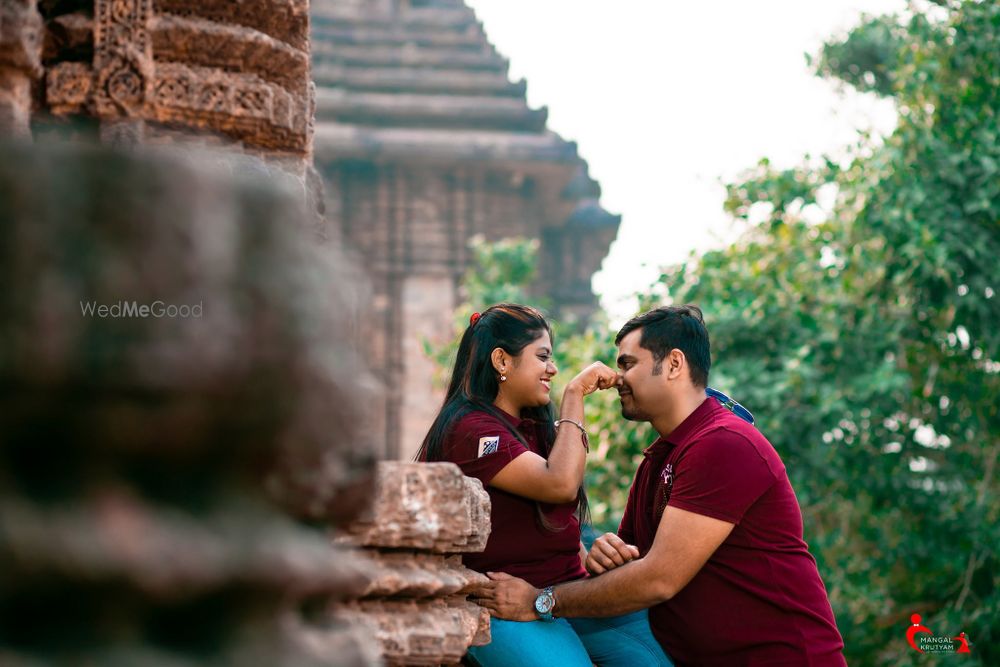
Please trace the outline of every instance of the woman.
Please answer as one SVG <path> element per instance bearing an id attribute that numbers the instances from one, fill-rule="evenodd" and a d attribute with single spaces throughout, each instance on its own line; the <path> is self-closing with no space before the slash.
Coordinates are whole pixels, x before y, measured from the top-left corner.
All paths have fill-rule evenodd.
<path id="1" fill-rule="evenodd" d="M 420 461 L 454 461 L 466 475 L 480 479 L 491 498 L 491 533 L 484 552 L 463 556 L 465 565 L 480 572 L 501 571 L 517 576 L 540 588 L 588 576 L 583 564 L 586 554 L 580 541 L 580 524 L 588 509 L 582 483 L 588 446 L 583 411 L 584 396 L 616 386 L 617 374 L 602 363 L 594 363 L 570 381 L 563 394 L 559 420 L 555 420 L 550 394 L 552 377 L 558 372 L 552 360 L 551 330 L 542 315 L 532 307 L 501 303 L 473 316 L 461 340 L 444 405 L 417 454 Z M 646 611 L 607 619 L 552 619 L 523 623 L 491 619 L 492 643 L 471 649 L 469 654 L 480 666 L 566 666 L 671 665 L 650 632 Z"/>

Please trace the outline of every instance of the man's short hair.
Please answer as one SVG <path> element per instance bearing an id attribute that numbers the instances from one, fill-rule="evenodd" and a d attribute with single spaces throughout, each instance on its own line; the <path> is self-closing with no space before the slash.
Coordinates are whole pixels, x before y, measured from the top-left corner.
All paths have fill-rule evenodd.
<path id="1" fill-rule="evenodd" d="M 662 367 L 662 361 L 672 349 L 679 349 L 684 353 L 689 365 L 692 382 L 698 387 L 707 387 L 711 361 L 709 336 L 705 326 L 701 309 L 693 305 L 662 306 L 634 317 L 625 324 L 618 333 L 615 340 L 616 346 L 627 335 L 637 329 L 641 329 L 640 346 L 652 353 L 655 362 L 654 373 L 659 372 Z"/>

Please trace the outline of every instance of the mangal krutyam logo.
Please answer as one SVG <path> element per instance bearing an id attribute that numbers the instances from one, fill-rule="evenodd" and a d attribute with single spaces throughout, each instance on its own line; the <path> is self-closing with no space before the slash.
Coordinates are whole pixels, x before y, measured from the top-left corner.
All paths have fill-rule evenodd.
<path id="1" fill-rule="evenodd" d="M 957 637 L 935 636 L 929 628 L 921 624 L 921 615 L 913 614 L 910 619 L 912 624 L 908 629 L 906 635 L 907 642 L 915 650 L 921 653 L 971 653 L 972 643 L 963 630 Z"/>

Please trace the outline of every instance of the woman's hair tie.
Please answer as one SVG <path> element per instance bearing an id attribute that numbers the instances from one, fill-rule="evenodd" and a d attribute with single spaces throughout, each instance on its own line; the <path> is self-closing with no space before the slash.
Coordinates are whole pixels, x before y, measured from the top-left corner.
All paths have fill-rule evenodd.
<path id="1" fill-rule="evenodd" d="M 470 317 L 469 323 L 470 327 L 475 325 L 478 320 L 480 319 L 481 315 L 479 312 L 474 312 Z"/>

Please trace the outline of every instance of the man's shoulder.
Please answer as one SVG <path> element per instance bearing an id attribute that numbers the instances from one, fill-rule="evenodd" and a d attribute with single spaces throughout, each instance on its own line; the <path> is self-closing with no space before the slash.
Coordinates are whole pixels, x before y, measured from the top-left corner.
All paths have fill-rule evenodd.
<path id="1" fill-rule="evenodd" d="M 758 457 L 766 461 L 773 472 L 777 473 L 776 467 L 784 467 L 780 456 L 767 438 L 753 425 L 720 406 L 720 410 L 709 419 L 692 439 L 690 445 L 713 448 L 724 448 L 728 456 L 741 456 Z"/>
<path id="2" fill-rule="evenodd" d="M 737 416 L 719 404 L 715 399 L 709 398 L 714 404 L 712 410 L 688 438 L 689 442 L 694 443 L 709 440 L 732 438 L 741 439 L 751 443 L 757 437 L 762 437 L 755 427 Z"/>
<path id="3" fill-rule="evenodd" d="M 765 445 L 772 448 L 770 443 L 757 427 L 718 404 L 717 409 L 713 410 L 711 418 L 705 421 L 702 427 L 696 435 L 697 438 L 728 438 L 742 441 L 754 445 Z"/>

